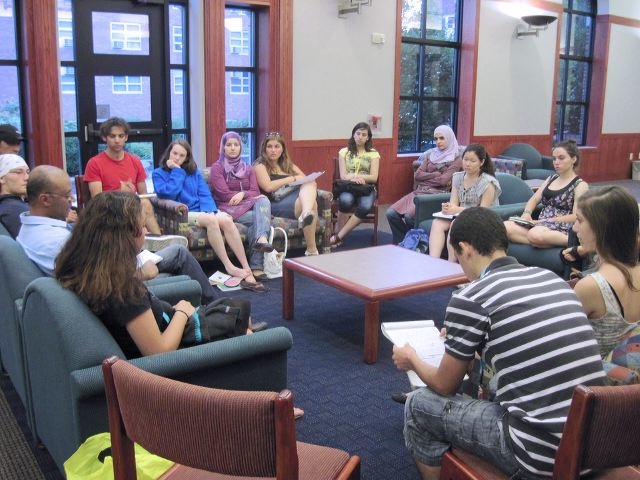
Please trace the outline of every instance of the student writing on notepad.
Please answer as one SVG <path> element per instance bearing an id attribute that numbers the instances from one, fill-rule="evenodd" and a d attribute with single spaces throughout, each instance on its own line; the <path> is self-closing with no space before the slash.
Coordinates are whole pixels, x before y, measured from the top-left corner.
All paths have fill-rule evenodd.
<path id="1" fill-rule="evenodd" d="M 456 215 L 468 207 L 479 206 L 487 207 L 498 204 L 498 198 L 501 192 L 500 185 L 494 176 L 495 168 L 493 162 L 484 147 L 479 144 L 470 144 L 463 153 L 463 171 L 454 173 L 452 179 L 452 188 L 450 201 L 442 204 L 442 213 L 449 215 Z M 429 235 L 429 256 L 440 258 L 445 245 L 447 233 L 451 226 L 451 219 L 435 218 L 432 224 Z M 448 257 L 449 261 L 456 261 L 452 251 L 448 247 Z"/>

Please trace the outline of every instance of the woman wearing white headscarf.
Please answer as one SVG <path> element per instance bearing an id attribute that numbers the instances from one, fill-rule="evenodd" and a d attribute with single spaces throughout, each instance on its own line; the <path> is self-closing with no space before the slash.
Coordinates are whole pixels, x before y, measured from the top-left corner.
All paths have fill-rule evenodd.
<path id="1" fill-rule="evenodd" d="M 389 207 L 386 214 L 393 236 L 393 243 L 397 244 L 401 242 L 409 229 L 413 228 L 415 213 L 414 196 L 419 195 L 450 192 L 452 176 L 456 172 L 462 170 L 462 155 L 453 130 L 448 125 L 440 125 L 434 131 L 434 139 L 437 147 L 428 150 L 420 155 L 421 164 L 414 174 L 415 186 L 414 190 L 400 199 Z"/>

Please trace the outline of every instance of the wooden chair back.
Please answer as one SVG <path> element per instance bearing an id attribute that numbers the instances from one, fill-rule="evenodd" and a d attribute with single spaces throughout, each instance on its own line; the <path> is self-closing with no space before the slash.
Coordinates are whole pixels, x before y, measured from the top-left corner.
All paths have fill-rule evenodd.
<path id="1" fill-rule="evenodd" d="M 640 433 L 640 385 L 632 385 L 597 387 L 588 387 L 579 384 L 574 391 L 570 408 L 560 444 L 554 461 L 553 480 L 579 480 L 581 471 L 592 468 L 595 472 L 588 477 L 592 480 L 601 479 L 623 479 L 633 480 L 640 479 L 640 449 L 636 446 Z M 454 449 L 443 456 L 440 480 L 489 480 L 505 479 L 509 477 L 482 459 L 462 450 Z"/>
<path id="2" fill-rule="evenodd" d="M 267 477 L 294 480 L 299 478 L 299 462 L 293 412 L 293 397 L 289 389 L 281 392 L 251 392 L 222 390 L 187 384 L 158 376 L 140 369 L 123 360 L 113 357 L 102 362 L 108 407 L 115 480 L 135 478 L 135 462 L 133 443 L 137 443 L 152 453 L 176 462 L 178 466 L 171 469 L 169 478 L 190 478 L 194 469 L 226 475 L 246 477 Z M 339 451 L 342 467 L 355 466 L 346 452 L 317 446 L 325 452 L 317 456 L 316 461 L 331 463 L 330 454 Z M 359 472 L 359 458 L 353 471 Z"/>
<path id="3" fill-rule="evenodd" d="M 76 175 L 74 178 L 76 189 L 77 210 L 79 212 L 83 209 L 85 204 L 90 200 L 91 196 L 89 189 L 88 183 L 83 181 L 83 175 Z"/>
<path id="4" fill-rule="evenodd" d="M 377 197 L 372 210 L 363 221 L 362 219 L 362 223 L 373 224 L 373 237 L 372 242 L 373 246 L 377 246 L 377 241 L 379 206 Z M 338 199 L 334 194 L 334 197 L 331 208 L 332 218 L 332 228 L 334 233 L 336 233 L 336 227 L 338 220 L 339 204 Z M 334 157 L 334 164 L 333 181 L 340 179 L 339 162 L 339 157 Z M 379 182 L 375 182 L 375 186 L 379 196 L 379 190 L 378 188 Z"/>

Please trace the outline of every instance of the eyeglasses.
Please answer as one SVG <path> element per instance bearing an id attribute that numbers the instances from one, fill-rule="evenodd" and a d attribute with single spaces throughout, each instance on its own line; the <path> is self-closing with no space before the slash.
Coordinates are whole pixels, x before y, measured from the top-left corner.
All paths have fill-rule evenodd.
<path id="1" fill-rule="evenodd" d="M 266 132 L 265 135 L 266 138 L 271 137 L 282 137 L 282 134 L 279 132 L 276 131 L 272 132 Z"/>
<path id="2" fill-rule="evenodd" d="M 69 201 L 72 201 L 74 198 L 75 200 L 75 195 L 72 193 L 66 194 L 62 194 L 54 192 L 44 192 L 45 194 L 59 197 L 64 198 L 65 198 Z"/>

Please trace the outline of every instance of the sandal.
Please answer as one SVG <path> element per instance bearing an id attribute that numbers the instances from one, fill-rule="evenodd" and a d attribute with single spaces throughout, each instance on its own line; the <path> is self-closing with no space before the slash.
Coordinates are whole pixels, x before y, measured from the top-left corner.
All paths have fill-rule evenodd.
<path id="1" fill-rule="evenodd" d="M 330 237 L 329 242 L 330 246 L 333 247 L 339 247 L 343 242 L 342 238 L 338 235 L 340 234 L 334 234 Z"/>
<path id="2" fill-rule="evenodd" d="M 224 282 L 224 285 L 231 288 L 237 287 L 241 282 L 243 279 L 239 277 L 236 277 L 232 276 Z"/>
<path id="3" fill-rule="evenodd" d="M 241 288 L 247 290 L 252 291 L 258 293 L 264 293 L 268 291 L 267 287 L 261 283 L 257 282 L 255 283 L 244 280 L 243 279 L 240 283 Z"/>
<path id="4" fill-rule="evenodd" d="M 305 412 L 304 411 L 303 409 L 296 407 L 295 406 L 293 410 L 294 412 L 294 420 L 297 420 L 303 417 Z"/>
<path id="5" fill-rule="evenodd" d="M 263 271 L 259 270 L 252 270 L 252 274 L 255 279 L 260 282 L 264 281 L 269 280 L 269 277 Z M 261 273 L 256 273 L 259 272 Z"/>

